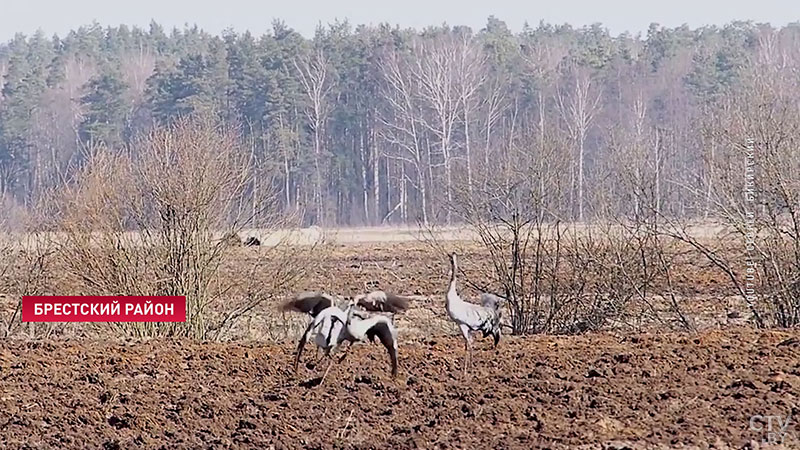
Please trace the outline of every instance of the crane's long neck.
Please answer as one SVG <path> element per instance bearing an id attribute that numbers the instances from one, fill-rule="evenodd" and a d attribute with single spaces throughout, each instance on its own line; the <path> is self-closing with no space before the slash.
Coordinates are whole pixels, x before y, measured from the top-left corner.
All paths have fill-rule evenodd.
<path id="1" fill-rule="evenodd" d="M 457 288 L 456 278 L 457 268 L 457 263 L 454 257 L 451 260 L 451 275 L 449 289 L 446 298 L 448 304 L 454 301 L 458 301 Z"/>
<path id="2" fill-rule="evenodd" d="M 345 320 L 345 327 L 349 327 L 350 325 L 353 314 L 353 305 L 349 304 L 347 308 L 346 308 L 344 312 Z"/>

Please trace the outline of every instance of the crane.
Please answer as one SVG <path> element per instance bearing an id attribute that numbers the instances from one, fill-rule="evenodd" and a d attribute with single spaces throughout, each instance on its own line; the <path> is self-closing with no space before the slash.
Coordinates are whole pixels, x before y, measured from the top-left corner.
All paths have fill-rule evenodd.
<path id="1" fill-rule="evenodd" d="M 481 331 L 484 337 L 492 335 L 494 339 L 494 347 L 496 348 L 501 338 L 500 319 L 500 313 L 499 309 L 503 299 L 493 294 L 486 293 L 482 294 L 480 305 L 465 301 L 459 295 L 457 289 L 457 255 L 453 252 L 450 256 L 451 268 L 451 275 L 449 287 L 446 296 L 446 308 L 449 318 L 459 326 L 465 345 L 465 352 L 464 373 L 466 376 L 472 357 L 471 332 Z"/>

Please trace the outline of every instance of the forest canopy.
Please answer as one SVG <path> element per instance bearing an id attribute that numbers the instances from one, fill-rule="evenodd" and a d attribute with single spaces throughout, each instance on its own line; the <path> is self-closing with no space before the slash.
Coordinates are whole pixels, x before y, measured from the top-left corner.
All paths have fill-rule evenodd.
<path id="1" fill-rule="evenodd" d="M 547 161 L 560 164 L 558 176 L 547 181 L 559 187 L 558 217 L 582 221 L 601 205 L 623 215 L 637 208 L 635 196 L 616 183 L 624 168 L 651 190 L 662 213 L 683 216 L 702 216 L 708 204 L 685 189 L 711 179 L 718 148 L 733 144 L 720 137 L 721 120 L 743 92 L 775 93 L 775 86 L 787 86 L 779 95 L 795 108 L 800 100 L 800 23 L 779 28 L 748 22 L 701 28 L 651 26 L 645 35 L 611 35 L 601 24 L 581 28 L 543 24 L 514 33 L 500 20 L 491 16 L 482 30 L 438 25 L 420 30 L 335 23 L 322 26 L 308 39 L 279 21 L 263 36 L 228 31 L 217 37 L 195 27 L 166 31 L 154 21 L 148 28 L 85 26 L 64 36 L 20 35 L 0 46 L 0 208 L 8 211 L 33 204 L 41 194 L 68 181 L 96 147 L 125 151 L 138 135 L 187 115 L 201 115 L 237 129 L 263 182 L 278 191 L 282 209 L 297 212 L 305 225 L 363 225 L 452 222 L 447 206 L 462 192 L 512 185 L 516 171 Z"/>

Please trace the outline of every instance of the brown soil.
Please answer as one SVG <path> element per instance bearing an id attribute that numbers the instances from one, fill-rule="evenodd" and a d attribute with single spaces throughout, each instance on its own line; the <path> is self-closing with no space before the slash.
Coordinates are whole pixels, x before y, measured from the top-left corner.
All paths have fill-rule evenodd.
<path id="1" fill-rule="evenodd" d="M 121 344 L 97 341 L 0 342 L 0 448 L 599 448 L 646 448 L 691 445 L 739 448 L 767 439 L 766 423 L 752 422 L 763 431 L 751 430 L 751 417 L 774 415 L 800 417 L 800 332 L 757 332 L 746 328 L 696 334 L 627 335 L 599 334 L 576 337 L 506 338 L 495 351 L 487 340 L 478 342 L 473 369 L 466 380 L 460 377 L 463 344 L 452 336 L 401 344 L 401 371 L 396 381 L 389 378 L 387 356 L 378 345 L 359 345 L 343 364 L 334 367 L 324 385 L 312 387 L 323 368 L 302 367 L 296 376 L 289 370 L 294 342 L 279 345 L 252 343 L 200 343 L 184 341 L 154 341 Z M 786 434 L 786 447 L 798 447 L 800 427 L 792 420 Z M 314 351 L 307 351 L 306 360 L 314 359 Z"/>

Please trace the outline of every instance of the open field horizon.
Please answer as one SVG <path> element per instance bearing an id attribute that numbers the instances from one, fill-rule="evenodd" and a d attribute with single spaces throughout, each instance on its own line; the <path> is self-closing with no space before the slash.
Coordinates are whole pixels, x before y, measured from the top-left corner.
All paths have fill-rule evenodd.
<path id="1" fill-rule="evenodd" d="M 317 226 L 274 229 L 260 228 L 241 228 L 235 232 L 243 243 L 249 237 L 256 237 L 261 245 L 267 246 L 288 245 L 313 245 L 322 243 L 337 244 L 349 244 L 393 242 L 451 241 L 476 242 L 480 237 L 475 228 L 468 225 L 431 225 L 427 226 L 415 225 L 400 226 L 396 225 L 381 226 L 323 227 Z M 26 232 L 0 232 L 0 243 L 4 242 L 9 245 L 30 239 L 34 242 L 62 242 L 68 234 L 58 231 L 32 233 Z M 711 239 L 723 233 L 734 233 L 734 228 L 710 221 L 688 223 L 687 230 L 691 236 L 702 239 Z M 600 225 L 596 224 L 571 222 L 558 224 L 562 230 L 568 231 L 587 232 L 597 229 L 621 229 L 620 225 L 611 222 Z M 138 232 L 115 233 L 115 237 L 130 243 L 141 242 Z M 227 236 L 227 232 L 219 231 L 214 233 L 214 239 L 221 240 Z M 546 230 L 551 230 L 556 224 L 545 224 Z M 534 230 L 530 237 L 534 237 L 538 234 Z"/>

